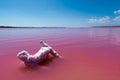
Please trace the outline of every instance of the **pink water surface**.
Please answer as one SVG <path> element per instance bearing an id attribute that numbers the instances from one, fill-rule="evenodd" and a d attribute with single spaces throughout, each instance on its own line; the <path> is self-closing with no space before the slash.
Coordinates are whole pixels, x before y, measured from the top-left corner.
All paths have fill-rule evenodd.
<path id="1" fill-rule="evenodd" d="M 23 28 L 13 28 L 9 29 L 5 28 L 4 29 L 0 29 L 0 80 L 120 80 L 120 32 L 120 28 L 95 28 L 75 29 L 49 29 L 29 28 L 31 29 Z M 16 56 L 18 52 L 22 50 L 26 50 L 32 54 L 34 54 L 40 47 L 39 42 L 40 40 L 44 40 L 46 42 L 50 45 L 64 57 L 63 59 L 56 58 L 54 59 L 49 59 L 49 61 L 46 61 L 42 64 L 38 66 L 34 67 L 26 67 Z"/>

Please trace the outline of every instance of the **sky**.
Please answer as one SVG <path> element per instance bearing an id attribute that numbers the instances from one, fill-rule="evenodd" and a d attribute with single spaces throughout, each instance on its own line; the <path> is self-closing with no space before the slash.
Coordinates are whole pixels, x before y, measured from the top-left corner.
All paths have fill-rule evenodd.
<path id="1" fill-rule="evenodd" d="M 82 27 L 99 26 L 119 26 L 120 24 L 120 0 L 0 0 L 0 25 L 3 26 L 10 26 L 29 27 Z"/>

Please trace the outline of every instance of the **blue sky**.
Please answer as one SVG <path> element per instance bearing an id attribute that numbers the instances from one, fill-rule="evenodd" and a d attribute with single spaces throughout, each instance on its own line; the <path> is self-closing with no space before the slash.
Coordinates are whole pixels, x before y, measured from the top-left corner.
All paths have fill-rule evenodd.
<path id="1" fill-rule="evenodd" d="M 115 26 L 120 25 L 120 0 L 0 0 L 0 25 L 13 26 L 37 26 L 42 27 L 47 26 L 47 27 L 51 26 L 56 27 L 80 27 L 99 26 Z"/>

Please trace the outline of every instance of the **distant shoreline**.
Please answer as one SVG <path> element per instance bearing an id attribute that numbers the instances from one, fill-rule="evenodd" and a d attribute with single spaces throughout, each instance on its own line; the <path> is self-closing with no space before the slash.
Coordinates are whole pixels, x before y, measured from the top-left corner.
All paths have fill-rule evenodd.
<path id="1" fill-rule="evenodd" d="M 0 28 L 67 28 L 65 27 L 22 27 L 10 26 L 0 26 Z"/>
<path id="2" fill-rule="evenodd" d="M 120 26 L 97 26 L 93 26 L 93 28 L 107 28 L 107 27 L 109 28 L 112 27 L 110 28 L 115 27 L 120 27 Z"/>
<path id="3" fill-rule="evenodd" d="M 65 29 L 66 28 L 79 28 L 77 29 L 82 28 L 120 28 L 120 26 L 97 26 L 85 27 L 22 27 L 10 26 L 0 26 L 0 28 L 49 28 L 50 29 L 57 28 L 55 29 L 59 28 L 57 29 L 61 28 Z"/>

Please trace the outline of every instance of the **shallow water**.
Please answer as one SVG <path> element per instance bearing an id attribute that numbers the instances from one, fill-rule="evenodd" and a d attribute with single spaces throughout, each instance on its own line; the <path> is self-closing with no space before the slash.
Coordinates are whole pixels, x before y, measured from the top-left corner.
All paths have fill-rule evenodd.
<path id="1" fill-rule="evenodd" d="M 31 29 L 23 28 L 12 28 L 10 29 L 6 28 L 2 28 L 4 29 L 0 29 L 0 72 L 0 79 L 3 80 L 120 80 L 120 32 L 120 28 L 95 28 L 75 29 L 47 29 L 29 28 Z M 22 50 L 26 50 L 32 54 L 34 54 L 40 47 L 39 42 L 40 40 L 44 40 L 46 42 L 50 45 L 64 57 L 63 59 L 55 58 L 50 59 L 42 64 L 38 66 L 34 67 L 25 67 L 23 63 L 16 57 L 17 53 L 21 51 Z"/>

